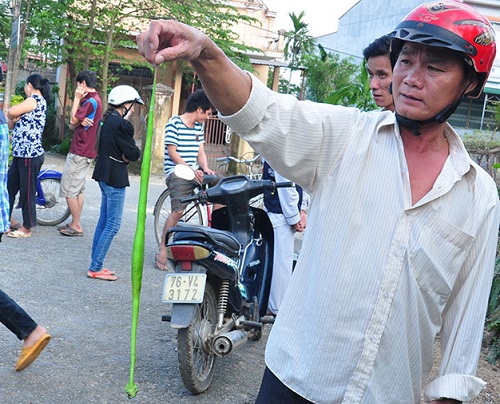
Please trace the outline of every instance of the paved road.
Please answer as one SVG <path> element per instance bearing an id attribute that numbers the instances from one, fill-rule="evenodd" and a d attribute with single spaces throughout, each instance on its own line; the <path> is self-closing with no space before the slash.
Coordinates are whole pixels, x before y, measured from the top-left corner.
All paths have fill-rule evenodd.
<path id="1" fill-rule="evenodd" d="M 87 182 L 86 201 L 83 213 L 84 237 L 64 237 L 53 227 L 37 226 L 31 239 L 11 239 L 4 237 L 1 244 L 0 287 L 14 298 L 38 321 L 49 329 L 53 339 L 36 362 L 23 372 L 18 373 L 13 370 L 22 344 L 4 327 L 0 327 L 0 403 L 37 403 L 160 403 L 254 403 L 264 367 L 263 353 L 269 329 L 266 325 L 263 339 L 258 342 L 250 342 L 231 356 L 218 361 L 214 381 L 208 392 L 194 397 L 183 388 L 178 371 L 175 332 L 160 319 L 166 308 L 160 299 L 164 273 L 154 269 L 153 257 L 157 247 L 153 233 L 152 206 L 164 187 L 161 177 L 152 177 L 150 182 L 146 231 L 145 262 L 141 298 L 135 379 L 140 391 L 131 402 L 124 389 L 129 379 L 130 349 L 131 288 L 130 283 L 131 254 L 136 222 L 136 211 L 139 189 L 139 176 L 131 176 L 131 186 L 127 191 L 124 219 L 122 226 L 112 245 L 105 265 L 117 271 L 119 278 L 115 283 L 86 279 L 93 232 L 97 219 L 100 200 L 100 193 L 97 184 L 89 178 Z M 62 169 L 64 161 L 62 157 L 46 155 L 46 163 Z"/>

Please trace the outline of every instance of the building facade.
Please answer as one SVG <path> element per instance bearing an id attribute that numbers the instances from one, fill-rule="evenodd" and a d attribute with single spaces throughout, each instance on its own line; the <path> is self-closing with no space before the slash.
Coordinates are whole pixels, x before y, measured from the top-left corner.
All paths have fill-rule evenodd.
<path id="1" fill-rule="evenodd" d="M 388 33 L 412 10 L 424 2 L 420 0 L 398 0 L 396 8 L 393 0 L 360 0 L 339 19 L 338 30 L 334 33 L 315 38 L 318 44 L 321 44 L 330 53 L 339 53 L 345 57 L 352 57 L 355 61 L 362 63 L 362 50 L 376 38 Z M 493 68 L 483 93 L 480 98 L 473 100 L 465 100 L 449 120 L 454 127 L 462 130 L 487 129 L 494 129 L 496 125 L 490 106 L 493 101 L 498 101 L 500 94 L 500 46 L 496 46 L 499 50 L 496 57 Z M 496 33 L 497 41 L 500 40 L 500 1 L 496 0 L 463 0 L 477 9 L 490 20 Z"/>

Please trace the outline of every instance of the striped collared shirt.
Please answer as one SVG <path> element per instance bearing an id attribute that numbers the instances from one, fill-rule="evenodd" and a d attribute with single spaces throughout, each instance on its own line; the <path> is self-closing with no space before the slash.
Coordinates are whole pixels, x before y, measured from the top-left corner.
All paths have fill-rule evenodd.
<path id="1" fill-rule="evenodd" d="M 433 363 L 432 349 L 436 334 L 440 334 L 442 359 L 439 376 L 425 387 L 426 399 L 445 397 L 468 401 L 478 394 L 485 383 L 474 376 L 480 351 L 486 308 L 493 272 L 499 221 L 499 206 L 496 186 L 488 174 L 470 159 L 460 139 L 450 126 L 445 127 L 450 153 L 432 190 L 417 203 L 412 204 L 408 170 L 399 129 L 391 112 L 362 112 L 356 109 L 297 100 L 292 96 L 273 93 L 253 76 L 253 87 L 248 103 L 234 115 L 221 118 L 265 157 L 278 172 L 302 186 L 311 193 L 311 203 L 301 255 L 266 347 L 266 364 L 284 384 L 308 400 L 319 403 L 419 403 Z"/>
<path id="2" fill-rule="evenodd" d="M 176 164 L 171 159 L 168 153 L 168 145 L 172 145 L 176 146 L 176 150 L 184 161 L 190 166 L 194 168 L 198 168 L 198 156 L 200 144 L 205 143 L 204 136 L 204 125 L 200 123 L 196 122 L 194 127 L 192 128 L 185 125 L 180 116 L 173 116 L 167 123 L 165 131 L 164 171 L 167 177 L 174 169 Z"/>

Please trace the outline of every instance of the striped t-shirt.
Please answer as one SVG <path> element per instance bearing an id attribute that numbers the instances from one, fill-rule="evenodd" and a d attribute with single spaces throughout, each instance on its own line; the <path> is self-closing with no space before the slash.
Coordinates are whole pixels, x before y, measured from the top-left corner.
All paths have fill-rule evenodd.
<path id="1" fill-rule="evenodd" d="M 179 116 L 173 116 L 167 123 L 165 130 L 164 171 L 167 177 L 173 170 L 175 165 L 168 154 L 168 145 L 174 145 L 177 147 L 177 151 L 185 162 L 193 168 L 198 168 L 197 159 L 200 145 L 205 142 L 204 139 L 204 128 L 203 124 L 196 122 L 194 127 L 192 128 L 185 125 Z"/>

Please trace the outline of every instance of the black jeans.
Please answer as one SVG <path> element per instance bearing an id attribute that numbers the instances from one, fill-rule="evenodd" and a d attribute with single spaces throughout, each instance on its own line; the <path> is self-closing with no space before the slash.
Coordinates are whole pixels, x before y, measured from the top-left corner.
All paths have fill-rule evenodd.
<path id="1" fill-rule="evenodd" d="M 290 389 L 285 385 L 266 367 L 258 396 L 256 400 L 256 404 L 306 404 L 311 402 L 302 397 Z"/>
<path id="2" fill-rule="evenodd" d="M 8 171 L 7 181 L 7 185 L 9 196 L 10 215 L 14 208 L 14 203 L 16 195 L 19 191 L 19 203 L 22 209 L 23 227 L 30 228 L 36 226 L 36 190 L 37 178 L 44 161 L 44 155 L 32 158 L 22 158 L 14 157 Z"/>
<path id="3" fill-rule="evenodd" d="M 19 340 L 23 340 L 33 332 L 37 326 L 37 323 L 11 298 L 0 289 L 0 322 L 4 324 L 7 328 L 17 336 Z"/>

